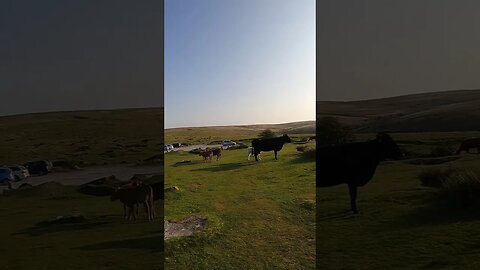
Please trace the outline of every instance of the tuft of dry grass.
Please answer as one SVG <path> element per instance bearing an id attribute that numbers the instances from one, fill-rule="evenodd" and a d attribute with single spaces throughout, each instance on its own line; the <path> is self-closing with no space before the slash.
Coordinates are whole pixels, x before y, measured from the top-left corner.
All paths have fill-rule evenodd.
<path id="1" fill-rule="evenodd" d="M 432 169 L 421 172 L 419 176 L 421 182 L 423 186 L 434 187 L 440 188 L 440 198 L 454 202 L 460 203 L 462 206 L 467 207 L 475 204 L 480 201 L 480 171 L 476 169 L 466 169 L 452 168 L 439 169 Z"/>

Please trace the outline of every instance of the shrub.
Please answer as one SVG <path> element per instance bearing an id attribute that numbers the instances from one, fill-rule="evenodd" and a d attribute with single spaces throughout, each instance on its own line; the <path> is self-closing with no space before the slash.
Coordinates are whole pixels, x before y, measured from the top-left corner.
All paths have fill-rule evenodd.
<path id="1" fill-rule="evenodd" d="M 316 159 L 316 150 L 315 148 L 307 147 L 308 148 L 304 150 L 301 154 L 301 155 L 307 159 L 314 160 Z"/>
<path id="2" fill-rule="evenodd" d="M 465 169 L 461 170 L 456 170 L 447 177 L 445 179 L 442 184 L 441 194 L 443 197 L 451 199 L 456 202 L 461 203 L 462 206 L 467 207 L 479 202 L 480 200 L 480 173 L 478 170 Z"/>
<path id="3" fill-rule="evenodd" d="M 436 146 L 431 150 L 430 155 L 432 157 L 438 157 L 449 156 L 453 154 L 454 152 L 453 148 L 451 146 L 447 145 L 438 145 L 440 146 Z"/>
<path id="4" fill-rule="evenodd" d="M 354 140 L 353 130 L 349 127 L 341 124 L 337 118 L 333 117 L 323 117 L 318 119 L 316 124 L 317 136 L 316 138 L 318 143 L 322 145 L 334 145 L 343 144 Z"/>
<path id="5" fill-rule="evenodd" d="M 440 190 L 440 198 L 456 203 L 460 203 L 463 207 L 467 207 L 479 202 L 480 200 L 480 171 L 468 169 L 461 169 L 445 168 L 447 169 L 426 170 L 419 175 L 422 185 L 432 187 L 438 187 Z"/>
<path id="6" fill-rule="evenodd" d="M 258 134 L 258 137 L 262 139 L 270 138 L 274 138 L 275 137 L 275 133 L 271 130 L 269 129 L 267 129 L 263 131 Z"/>
<path id="7" fill-rule="evenodd" d="M 300 152 L 304 152 L 307 148 L 310 148 L 308 146 L 304 145 L 300 146 L 298 146 L 297 145 L 296 150 Z"/>
<path id="8" fill-rule="evenodd" d="M 419 178 L 421 182 L 422 186 L 431 187 L 441 187 L 444 180 L 454 172 L 454 169 L 450 168 L 444 168 L 442 169 L 430 169 L 424 170 L 419 174 Z"/>

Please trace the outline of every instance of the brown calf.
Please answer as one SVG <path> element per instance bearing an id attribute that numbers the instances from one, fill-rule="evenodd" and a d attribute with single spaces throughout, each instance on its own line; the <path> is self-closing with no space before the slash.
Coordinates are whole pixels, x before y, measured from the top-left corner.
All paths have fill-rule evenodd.
<path id="1" fill-rule="evenodd" d="M 217 162 L 220 158 L 222 154 L 222 150 L 221 148 L 217 148 L 212 150 L 212 155 L 215 156 L 216 156 L 216 158 Z"/>
<path id="2" fill-rule="evenodd" d="M 111 197 L 111 201 L 119 200 L 123 203 L 124 211 L 124 217 L 129 221 L 133 216 L 133 220 L 136 220 L 136 213 L 135 208 L 140 204 L 144 205 L 149 221 L 154 219 L 155 213 L 153 193 L 153 188 L 149 185 L 142 184 L 134 187 L 126 188 L 117 188 Z M 128 215 L 127 212 L 127 207 L 128 209 Z"/>
<path id="3" fill-rule="evenodd" d="M 204 162 L 207 162 L 209 160 L 211 161 L 212 160 L 213 152 L 212 150 L 207 150 L 209 149 L 206 150 L 201 152 L 198 154 L 204 158 Z"/>

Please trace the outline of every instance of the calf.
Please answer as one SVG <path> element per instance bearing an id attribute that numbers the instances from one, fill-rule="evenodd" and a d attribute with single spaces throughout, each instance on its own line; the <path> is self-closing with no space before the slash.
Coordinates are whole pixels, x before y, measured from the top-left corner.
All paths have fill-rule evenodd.
<path id="1" fill-rule="evenodd" d="M 206 150 L 201 152 L 198 154 L 204 158 L 204 162 L 207 162 L 209 160 L 211 161 L 212 160 L 213 152 L 212 150 L 207 150 L 209 149 Z"/>
<path id="2" fill-rule="evenodd" d="M 248 159 L 249 161 L 251 157 L 254 156 L 254 148 L 252 147 L 248 147 L 247 151 L 248 155 Z M 260 156 L 260 152 L 258 155 L 258 159 L 261 160 Z"/>
<path id="3" fill-rule="evenodd" d="M 111 197 L 111 201 L 119 200 L 123 203 L 124 211 L 124 217 L 128 220 L 130 220 L 132 216 L 134 221 L 136 219 L 135 209 L 138 204 L 143 204 L 147 213 L 149 221 L 154 219 L 155 213 L 153 193 L 153 188 L 149 185 L 142 184 L 136 187 L 124 188 L 117 188 Z M 128 209 L 128 215 L 127 212 L 127 207 Z"/>
<path id="4" fill-rule="evenodd" d="M 212 152 L 212 156 L 216 156 L 216 157 L 217 162 L 220 158 L 222 154 L 222 149 L 220 148 L 215 148 L 217 149 L 213 149 Z"/>
<path id="5" fill-rule="evenodd" d="M 477 154 L 480 154 L 480 138 L 473 138 L 471 139 L 467 139 L 463 141 L 456 153 L 457 155 L 464 151 L 468 153 L 470 149 L 475 148 L 477 149 Z"/>
<path id="6" fill-rule="evenodd" d="M 390 158 L 397 159 L 402 156 L 402 152 L 392 138 L 387 133 L 379 133 L 374 140 L 363 142 L 352 143 L 336 146 L 318 147 L 316 153 L 317 167 L 316 187 L 327 187 L 342 184 L 348 184 L 351 204 L 351 209 L 354 213 L 358 213 L 356 204 L 357 192 L 357 188 L 365 185 L 371 180 L 380 161 Z"/>
<path id="7" fill-rule="evenodd" d="M 289 135 L 284 134 L 283 136 L 275 138 L 261 139 L 256 139 L 252 140 L 252 145 L 254 153 L 255 159 L 257 162 L 258 160 L 258 156 L 261 152 L 262 151 L 274 151 L 275 156 L 275 160 L 278 160 L 277 153 L 282 149 L 284 144 L 287 143 L 291 143 L 291 139 L 287 136 Z"/>

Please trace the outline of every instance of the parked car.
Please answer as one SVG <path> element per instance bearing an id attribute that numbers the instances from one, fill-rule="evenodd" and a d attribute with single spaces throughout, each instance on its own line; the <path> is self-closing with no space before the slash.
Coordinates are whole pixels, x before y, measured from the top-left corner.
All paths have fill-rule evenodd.
<path id="1" fill-rule="evenodd" d="M 174 149 L 173 145 L 169 144 L 165 144 L 164 147 L 164 152 L 169 152 L 173 150 Z"/>
<path id="2" fill-rule="evenodd" d="M 19 165 L 15 165 L 13 166 L 9 166 L 9 169 L 11 169 L 14 175 L 15 180 L 17 181 L 25 179 L 30 176 L 28 169 L 23 166 Z"/>
<path id="3" fill-rule="evenodd" d="M 228 148 L 228 147 L 236 145 L 237 143 L 233 141 L 229 140 L 225 140 L 222 142 L 222 146 Z"/>
<path id="4" fill-rule="evenodd" d="M 0 167 L 0 184 L 4 184 L 14 180 L 15 179 L 12 170 L 7 167 Z"/>
<path id="5" fill-rule="evenodd" d="M 27 162 L 24 166 L 28 169 L 29 173 L 29 174 L 33 174 L 42 175 L 47 174 L 52 171 L 53 165 L 51 161 L 47 160 L 40 160 L 36 161 L 33 161 Z"/>

